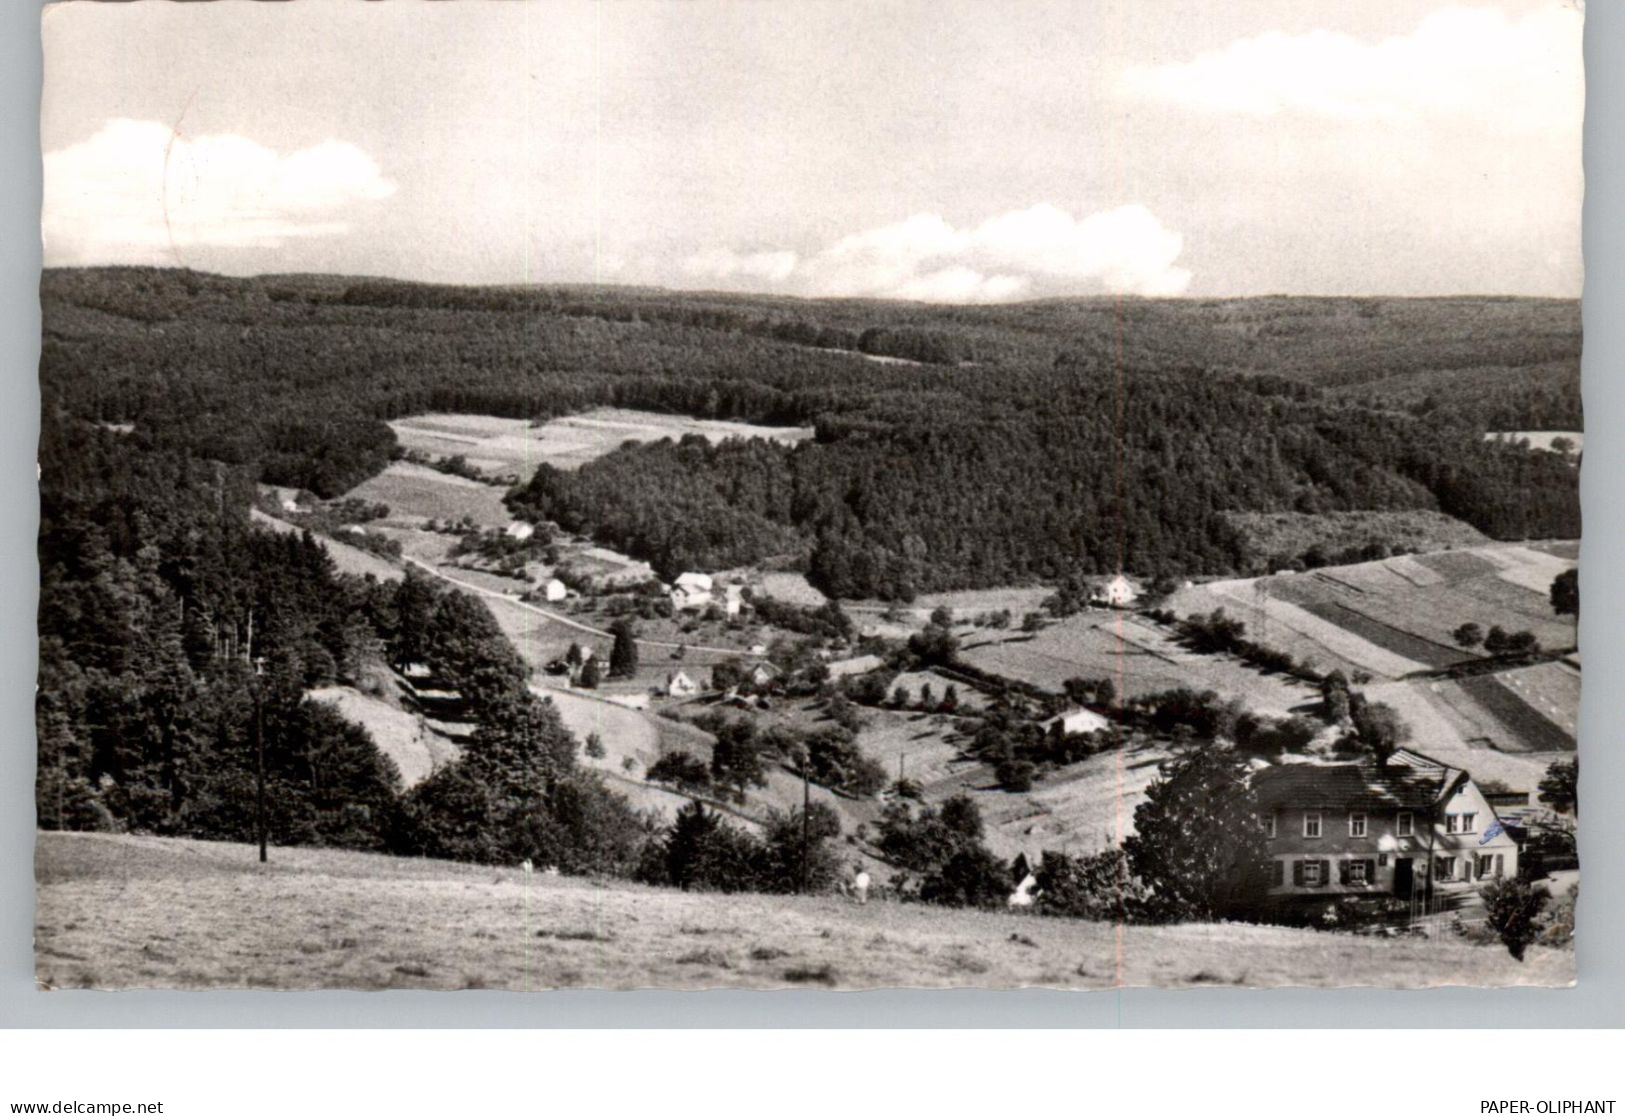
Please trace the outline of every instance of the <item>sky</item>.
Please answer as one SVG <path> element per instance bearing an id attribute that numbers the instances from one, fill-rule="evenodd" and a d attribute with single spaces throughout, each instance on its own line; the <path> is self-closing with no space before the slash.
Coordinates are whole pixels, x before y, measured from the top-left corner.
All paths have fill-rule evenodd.
<path id="1" fill-rule="evenodd" d="M 333 272 L 459 283 L 603 282 L 793 294 L 988 303 L 1064 295 L 1479 294 L 1579 296 L 1583 11 L 1571 0 L 1446 5 L 1422 0 L 1129 0 L 746 3 L 624 0 L 375 4 L 349 0 L 188 3 L 67 0 L 44 11 L 44 234 L 47 265 L 160 264 L 227 273 Z"/>

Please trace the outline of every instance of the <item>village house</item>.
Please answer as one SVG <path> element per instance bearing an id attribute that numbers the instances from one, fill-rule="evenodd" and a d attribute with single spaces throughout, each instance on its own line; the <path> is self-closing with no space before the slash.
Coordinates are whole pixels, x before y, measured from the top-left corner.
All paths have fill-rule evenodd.
<path id="1" fill-rule="evenodd" d="M 1120 573 L 1096 588 L 1093 598 L 1095 603 L 1115 608 L 1125 608 L 1132 604 L 1139 596 L 1139 590 L 1130 579 Z"/>
<path id="2" fill-rule="evenodd" d="M 1046 731 L 1053 733 L 1058 731 L 1067 734 L 1080 734 L 1091 733 L 1103 730 L 1109 726 L 1109 721 L 1103 716 L 1088 709 L 1076 708 L 1064 712 L 1044 723 Z"/>
<path id="3" fill-rule="evenodd" d="M 529 539 L 534 535 L 535 529 L 533 524 L 521 521 L 516 521 L 508 525 L 505 530 L 505 535 L 509 538 L 519 541 L 524 541 Z"/>
<path id="4" fill-rule="evenodd" d="M 1519 845 L 1467 772 L 1403 748 L 1384 762 L 1279 764 L 1259 771 L 1252 778 L 1264 821 L 1270 866 L 1269 894 L 1277 898 L 1340 895 L 1390 895 L 1403 899 L 1470 892 L 1492 879 L 1518 875 Z"/>
<path id="5" fill-rule="evenodd" d="M 710 575 L 700 573 L 686 572 L 677 578 L 670 591 L 670 598 L 674 611 L 688 611 L 704 609 L 712 603 L 713 580 Z"/>
<path id="6" fill-rule="evenodd" d="M 770 662 L 765 661 L 755 664 L 748 675 L 749 682 L 754 686 L 759 688 L 769 686 L 779 678 L 781 673 L 779 669 Z"/>
<path id="7" fill-rule="evenodd" d="M 565 600 L 568 595 L 568 588 L 559 578 L 550 578 L 541 586 L 545 601 L 556 603 Z"/>
<path id="8" fill-rule="evenodd" d="M 743 591 L 741 586 L 735 585 L 727 585 L 724 589 L 724 612 L 727 618 L 733 619 L 738 617 L 743 607 Z"/>
<path id="9" fill-rule="evenodd" d="M 687 698 L 696 695 L 700 689 L 699 685 L 685 672 L 680 670 L 668 676 L 666 684 L 666 692 L 668 696 L 676 698 Z"/>

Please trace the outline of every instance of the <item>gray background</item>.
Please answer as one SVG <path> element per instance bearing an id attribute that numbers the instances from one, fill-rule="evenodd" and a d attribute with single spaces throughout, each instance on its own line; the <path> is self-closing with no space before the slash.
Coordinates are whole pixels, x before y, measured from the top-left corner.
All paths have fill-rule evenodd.
<path id="1" fill-rule="evenodd" d="M 0 1026 L 54 1027 L 407 1026 L 814 1026 L 1568 1027 L 1625 1025 L 1625 956 L 1621 956 L 1622 862 L 1625 851 L 1625 756 L 1612 742 L 1625 717 L 1625 688 L 1615 684 L 1625 663 L 1625 633 L 1601 619 L 1624 615 L 1625 582 L 1609 561 L 1625 538 L 1625 508 L 1614 492 L 1625 473 L 1625 444 L 1616 425 L 1625 413 L 1625 388 L 1610 371 L 1625 357 L 1625 324 L 1620 317 L 1624 160 L 1618 145 L 1625 118 L 1625 6 L 1605 0 L 1587 12 L 1586 59 L 1588 73 L 1585 337 L 1586 458 L 1581 487 L 1587 519 L 1582 554 L 1587 608 L 1580 646 L 1589 669 L 1582 705 L 1585 888 L 1579 910 L 1579 986 L 1567 990 L 1283 991 L 1224 990 L 1081 992 L 588 992 L 514 993 L 36 992 L 32 981 L 33 728 L 37 503 L 34 451 L 37 438 L 39 129 L 40 61 L 36 5 L 10 0 L 0 6 L 0 524 L 0 690 Z"/>

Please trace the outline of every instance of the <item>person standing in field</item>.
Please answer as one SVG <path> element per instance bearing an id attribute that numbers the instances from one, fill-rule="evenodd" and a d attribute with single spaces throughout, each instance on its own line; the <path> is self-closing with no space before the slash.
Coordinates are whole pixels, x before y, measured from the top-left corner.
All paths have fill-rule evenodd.
<path id="1" fill-rule="evenodd" d="M 857 901 L 861 905 L 866 905 L 868 897 L 868 893 L 871 881 L 868 873 L 860 868 L 855 875 L 853 882 L 853 891 Z"/>

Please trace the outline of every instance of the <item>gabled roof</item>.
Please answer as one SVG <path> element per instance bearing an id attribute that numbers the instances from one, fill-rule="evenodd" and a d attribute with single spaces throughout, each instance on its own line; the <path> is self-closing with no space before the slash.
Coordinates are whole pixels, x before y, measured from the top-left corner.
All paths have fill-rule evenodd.
<path id="1" fill-rule="evenodd" d="M 1280 764 L 1258 771 L 1253 777 L 1253 787 L 1266 807 L 1321 808 L 1332 809 L 1349 807 L 1428 809 L 1439 799 L 1448 778 L 1441 769 L 1424 769 L 1403 765 L 1363 762 L 1343 764 Z"/>
<path id="2" fill-rule="evenodd" d="M 1059 722 L 1064 726 L 1070 723 L 1076 724 L 1080 722 L 1090 727 L 1078 731 L 1095 732 L 1109 727 L 1110 722 L 1103 716 L 1091 710 L 1079 707 L 1072 707 L 1052 718 L 1046 722 L 1046 726 L 1051 726 Z"/>
<path id="3" fill-rule="evenodd" d="M 706 574 L 693 572 L 685 572 L 676 579 L 675 586 L 679 589 L 709 591 L 713 588 L 713 580 L 711 576 Z"/>

